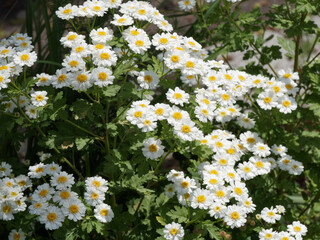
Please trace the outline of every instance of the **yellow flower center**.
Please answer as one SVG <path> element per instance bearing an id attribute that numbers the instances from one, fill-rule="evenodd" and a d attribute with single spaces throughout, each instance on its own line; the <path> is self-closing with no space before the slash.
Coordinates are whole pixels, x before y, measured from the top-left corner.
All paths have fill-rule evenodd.
<path id="1" fill-rule="evenodd" d="M 118 23 L 122 23 L 125 22 L 126 19 L 124 18 L 120 18 L 116 21 L 118 21 Z"/>
<path id="2" fill-rule="evenodd" d="M 108 210 L 106 209 L 102 209 L 100 212 L 101 215 L 103 216 L 107 216 L 108 214 Z"/>
<path id="3" fill-rule="evenodd" d="M 22 61 L 27 61 L 29 59 L 29 55 L 25 54 L 22 54 L 24 55 L 20 55 L 22 56 L 20 57 Z"/>
<path id="4" fill-rule="evenodd" d="M 294 87 L 290 84 L 286 84 L 285 87 L 289 90 L 290 90 Z"/>
<path id="5" fill-rule="evenodd" d="M 107 76 L 107 74 L 103 72 L 101 72 L 100 74 L 99 72 L 98 78 L 103 81 L 106 80 Z"/>
<path id="6" fill-rule="evenodd" d="M 99 30 L 98 35 L 103 36 L 107 35 L 106 34 L 106 32 L 104 31 L 100 31 Z"/>
<path id="7" fill-rule="evenodd" d="M 273 88 L 276 94 L 277 93 L 280 91 L 280 87 L 276 86 L 274 87 Z"/>
<path id="8" fill-rule="evenodd" d="M 148 75 L 147 74 L 144 78 L 144 79 L 147 83 L 151 83 L 153 79 L 152 76 Z"/>
<path id="9" fill-rule="evenodd" d="M 47 189 L 44 189 L 40 191 L 39 195 L 42 197 L 44 197 L 49 193 Z"/>
<path id="10" fill-rule="evenodd" d="M 65 183 L 67 181 L 67 177 L 63 176 L 59 176 L 61 177 L 58 177 L 57 182 L 61 183 Z"/>
<path id="11" fill-rule="evenodd" d="M 97 199 L 99 196 L 100 195 L 96 193 L 92 193 L 91 196 L 92 199 Z"/>
<path id="12" fill-rule="evenodd" d="M 102 8 L 98 6 L 94 6 L 93 9 L 95 11 L 100 11 L 101 9 Z"/>
<path id="13" fill-rule="evenodd" d="M 18 182 L 18 185 L 21 186 L 25 186 L 26 185 L 26 181 L 22 180 Z"/>
<path id="14" fill-rule="evenodd" d="M 70 61 L 69 64 L 71 67 L 75 67 L 78 66 L 79 62 L 78 64 L 78 61 L 72 60 L 74 61 Z"/>
<path id="15" fill-rule="evenodd" d="M 174 96 L 176 99 L 181 99 L 182 97 L 183 96 L 179 93 L 175 93 Z"/>
<path id="16" fill-rule="evenodd" d="M 173 114 L 173 118 L 177 119 L 178 120 L 182 119 L 182 114 L 178 112 L 176 112 Z"/>
<path id="17" fill-rule="evenodd" d="M 142 112 L 140 111 L 138 111 L 134 113 L 134 115 L 137 119 L 138 118 L 142 116 Z"/>
<path id="18" fill-rule="evenodd" d="M 283 77 L 288 78 L 290 78 L 292 75 L 288 73 L 285 73 L 283 76 Z"/>
<path id="19" fill-rule="evenodd" d="M 203 115 L 208 115 L 208 111 L 205 109 L 203 109 L 202 112 Z"/>
<path id="20" fill-rule="evenodd" d="M 159 108 L 154 112 L 158 115 L 162 115 L 163 113 L 163 109 L 161 108 Z"/>
<path id="21" fill-rule="evenodd" d="M 269 239 L 272 238 L 272 234 L 268 233 L 264 236 Z"/>
<path id="22" fill-rule="evenodd" d="M 100 187 L 101 185 L 101 183 L 99 181 L 95 180 L 92 182 L 92 185 L 95 187 Z"/>
<path id="23" fill-rule="evenodd" d="M 242 189 L 238 187 L 234 188 L 234 190 L 237 195 L 241 195 L 242 193 Z"/>
<path id="24" fill-rule="evenodd" d="M 217 175 L 219 173 L 214 169 L 210 171 L 210 175 L 211 174 Z"/>
<path id="25" fill-rule="evenodd" d="M 174 54 L 171 58 L 171 61 L 175 63 L 179 61 L 179 56 L 175 55 Z"/>
<path id="26" fill-rule="evenodd" d="M 96 44 L 95 47 L 97 49 L 103 49 L 104 47 L 104 45 L 100 44 Z"/>
<path id="27" fill-rule="evenodd" d="M 228 173 L 228 175 L 230 178 L 234 178 L 236 176 L 232 173 Z"/>
<path id="28" fill-rule="evenodd" d="M 210 76 L 209 79 L 211 81 L 215 81 L 216 79 L 216 77 L 214 76 Z"/>
<path id="29" fill-rule="evenodd" d="M 206 199 L 204 195 L 200 195 L 197 197 L 197 201 L 200 203 L 206 202 L 205 201 Z"/>
<path id="30" fill-rule="evenodd" d="M 229 148 L 227 151 L 227 153 L 232 155 L 233 153 L 234 155 L 235 151 L 233 148 Z"/>
<path id="31" fill-rule="evenodd" d="M 75 49 L 76 52 L 80 52 L 84 50 L 84 48 L 80 46 Z"/>
<path id="32" fill-rule="evenodd" d="M 236 220 L 240 218 L 238 217 L 240 217 L 238 212 L 232 212 L 231 215 L 230 215 L 233 220 Z"/>
<path id="33" fill-rule="evenodd" d="M 72 34 L 68 36 L 67 39 L 70 40 L 74 40 L 77 36 L 78 35 Z"/>
<path id="34" fill-rule="evenodd" d="M 141 16 L 142 15 L 146 14 L 146 11 L 143 9 L 139 9 L 141 10 L 138 10 L 138 12 Z"/>
<path id="35" fill-rule="evenodd" d="M 241 75 L 240 75 L 237 77 L 241 80 L 239 81 L 244 81 L 245 79 L 246 78 Z"/>
<path id="36" fill-rule="evenodd" d="M 256 140 L 254 138 L 250 137 L 248 139 L 247 137 L 247 142 L 252 144 L 256 142 Z"/>
<path id="37" fill-rule="evenodd" d="M 72 205 L 69 207 L 69 211 L 74 214 L 78 212 L 79 211 L 79 207 L 76 205 Z"/>
<path id="38" fill-rule="evenodd" d="M 262 168 L 264 165 L 261 161 L 258 161 L 257 160 L 256 165 L 258 168 Z"/>
<path id="39" fill-rule="evenodd" d="M 216 145 L 216 146 L 220 148 L 224 146 L 223 145 L 221 142 L 217 142 Z"/>
<path id="40" fill-rule="evenodd" d="M 135 45 L 136 43 L 136 45 L 141 47 L 142 46 L 144 45 L 144 42 L 140 40 L 136 41 Z"/>
<path id="41" fill-rule="evenodd" d="M 63 199 L 66 199 L 70 197 L 70 193 L 68 191 L 64 191 L 60 193 L 60 197 Z"/>
<path id="42" fill-rule="evenodd" d="M 19 240 L 21 237 L 22 236 L 18 233 L 15 233 L 13 236 L 14 240 Z"/>
<path id="43" fill-rule="evenodd" d="M 151 144 L 149 147 L 149 151 L 152 152 L 156 152 L 158 149 L 156 145 L 155 144 Z"/>
<path id="44" fill-rule="evenodd" d="M 101 53 L 100 56 L 101 59 L 108 60 L 110 57 L 111 56 L 107 53 Z"/>
<path id="45" fill-rule="evenodd" d="M 5 54 L 9 52 L 9 50 L 5 49 L 1 51 L 1 54 Z"/>
<path id="46" fill-rule="evenodd" d="M 225 75 L 225 79 L 227 80 L 231 80 L 232 78 L 230 75 L 226 74 Z"/>
<path id="47" fill-rule="evenodd" d="M 259 84 L 261 82 L 260 79 L 256 79 L 254 82 L 254 84 Z"/>
<path id="48" fill-rule="evenodd" d="M 57 215 L 54 213 L 49 213 L 47 216 L 48 221 L 52 222 L 57 219 Z"/>
<path id="49" fill-rule="evenodd" d="M 219 165 L 226 165 L 227 164 L 227 160 L 223 159 L 220 159 L 219 163 L 221 164 Z"/>
<path id="50" fill-rule="evenodd" d="M 267 213 L 269 215 L 267 216 L 273 217 L 275 215 L 274 212 L 271 211 Z"/>
<path id="51" fill-rule="evenodd" d="M 265 97 L 264 100 L 265 103 L 270 103 L 271 102 L 271 98 L 269 97 Z"/>
<path id="52" fill-rule="evenodd" d="M 218 180 L 217 182 L 217 179 L 213 178 L 209 180 L 209 183 L 212 184 L 217 184 Z"/>
<path id="53" fill-rule="evenodd" d="M 69 14 L 73 11 L 70 9 L 66 9 L 62 12 L 65 14 Z"/>
<path id="54" fill-rule="evenodd" d="M 186 181 L 183 181 L 181 184 L 182 189 L 183 188 L 187 188 L 189 185 L 190 184 Z"/>
<path id="55" fill-rule="evenodd" d="M 11 207 L 9 205 L 5 205 L 2 209 L 5 214 L 7 214 L 11 211 Z"/>
<path id="56" fill-rule="evenodd" d="M 174 236 L 178 233 L 178 229 L 174 228 L 173 228 L 170 230 L 170 234 Z"/>
<path id="57" fill-rule="evenodd" d="M 289 107 L 291 105 L 290 101 L 285 100 L 285 101 L 282 102 L 282 105 L 285 107 Z"/>
<path id="58" fill-rule="evenodd" d="M 166 44 L 168 41 L 168 39 L 166 38 L 161 38 L 160 41 L 161 44 Z"/>
<path id="59" fill-rule="evenodd" d="M 224 100 L 227 100 L 231 97 L 227 94 L 223 94 L 222 97 Z"/>
<path id="60" fill-rule="evenodd" d="M 41 95 L 37 95 L 35 99 L 35 100 L 40 102 L 40 101 L 44 100 L 44 97 Z"/>
<path id="61" fill-rule="evenodd" d="M 295 226 L 294 229 L 295 232 L 300 232 L 301 230 L 302 229 L 298 226 Z"/>
<path id="62" fill-rule="evenodd" d="M 244 171 L 248 173 L 249 172 L 252 170 L 248 167 L 244 167 Z"/>
<path id="63" fill-rule="evenodd" d="M 131 35 L 136 36 L 140 33 L 139 32 L 135 30 L 132 30 L 130 33 Z"/>
<path id="64" fill-rule="evenodd" d="M 193 68 L 194 67 L 194 63 L 191 61 L 187 61 L 186 63 L 186 67 L 189 68 Z"/>
<path id="65" fill-rule="evenodd" d="M 41 203 L 37 203 L 33 206 L 36 208 L 41 208 L 42 206 L 42 204 Z"/>
<path id="66" fill-rule="evenodd" d="M 219 197 L 224 197 L 225 195 L 226 194 L 222 191 L 220 190 L 216 192 L 216 195 Z"/>
<path id="67" fill-rule="evenodd" d="M 65 81 L 66 77 L 67 79 L 66 75 L 62 74 L 58 77 L 58 82 L 60 82 L 60 83 Z"/>
<path id="68" fill-rule="evenodd" d="M 79 76 L 77 78 L 78 82 L 84 83 L 82 82 L 86 82 L 87 78 L 87 76 L 83 74 L 79 74 L 81 75 L 77 75 Z"/>
<path id="69" fill-rule="evenodd" d="M 184 125 L 181 129 L 183 133 L 188 133 L 192 130 L 191 129 L 188 125 Z"/>

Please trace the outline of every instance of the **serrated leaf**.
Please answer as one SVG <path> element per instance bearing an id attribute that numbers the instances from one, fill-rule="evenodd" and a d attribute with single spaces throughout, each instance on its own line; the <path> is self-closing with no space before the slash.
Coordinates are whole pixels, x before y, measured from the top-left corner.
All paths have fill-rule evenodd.
<path id="1" fill-rule="evenodd" d="M 102 90 L 103 95 L 107 97 L 111 97 L 116 96 L 119 91 L 122 88 L 118 85 L 112 85 L 108 86 Z"/>
<path id="2" fill-rule="evenodd" d="M 89 144 L 92 144 L 94 142 L 93 139 L 87 138 L 76 138 L 75 141 L 76 145 L 78 150 L 82 150 L 83 148 Z"/>

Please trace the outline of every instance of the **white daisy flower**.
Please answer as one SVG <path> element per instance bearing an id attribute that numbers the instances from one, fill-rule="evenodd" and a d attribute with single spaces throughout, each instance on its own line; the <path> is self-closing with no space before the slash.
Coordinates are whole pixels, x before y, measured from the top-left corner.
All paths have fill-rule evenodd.
<path id="1" fill-rule="evenodd" d="M 75 182 L 74 183 L 74 178 L 72 174 L 68 174 L 67 172 L 63 171 L 59 172 L 61 173 L 54 173 L 51 177 L 51 178 L 50 182 L 52 186 L 56 187 L 56 189 L 61 190 L 67 188 L 71 188 L 71 187 Z"/>
<path id="2" fill-rule="evenodd" d="M 5 162 L 1 162 L 0 165 L 0 178 L 5 177 L 10 175 L 12 171 L 12 169 L 11 165 Z"/>
<path id="3" fill-rule="evenodd" d="M 173 90 L 174 89 L 169 89 L 167 93 L 166 92 L 166 96 L 169 101 L 170 102 L 174 104 L 183 106 L 185 102 L 186 103 L 187 103 L 189 98 L 189 94 L 184 91 L 181 89 L 177 87 Z"/>
<path id="4" fill-rule="evenodd" d="M 293 221 L 295 222 L 291 222 L 293 223 L 287 226 L 288 232 L 292 235 L 297 239 L 302 239 L 302 236 L 305 236 L 307 232 L 307 227 L 303 224 L 300 223 L 300 221 Z"/>
<path id="5" fill-rule="evenodd" d="M 19 52 L 15 55 L 13 59 L 15 64 L 22 66 L 26 66 L 31 67 L 37 60 L 37 56 L 35 52 L 32 52 L 25 50 L 21 52 Z"/>
<path id="6" fill-rule="evenodd" d="M 159 80 L 159 78 L 155 72 L 151 71 L 142 71 L 138 73 L 140 74 L 139 75 L 137 79 L 139 84 L 141 88 L 145 89 L 149 89 L 153 90 L 154 89 L 158 86 Z"/>
<path id="7" fill-rule="evenodd" d="M 160 139 L 148 138 L 143 142 L 144 146 L 142 149 L 143 154 L 146 158 L 153 159 L 151 160 L 156 159 L 162 156 L 164 152 L 164 147 L 161 143 L 161 141 Z"/>
<path id="8" fill-rule="evenodd" d="M 164 227 L 163 234 L 164 232 L 164 238 L 168 240 L 181 240 L 183 238 L 184 234 L 184 230 L 182 226 L 178 223 L 173 222 L 169 224 L 166 224 Z"/>
<path id="9" fill-rule="evenodd" d="M 57 229 L 61 227 L 64 220 L 64 216 L 62 210 L 56 206 L 50 205 L 45 209 L 39 217 L 39 219 L 40 223 L 45 224 L 45 228 L 49 230 L 53 230 Z"/>
<path id="10" fill-rule="evenodd" d="M 108 181 L 99 176 L 94 176 L 96 177 L 90 177 L 85 180 L 86 188 L 93 188 L 97 190 L 102 192 L 106 192 L 108 189 Z"/>
<path id="11" fill-rule="evenodd" d="M 110 206 L 102 203 L 102 204 L 97 205 L 94 210 L 94 215 L 99 221 L 104 223 L 109 222 L 113 219 L 114 215 L 114 214 Z"/>
<path id="12" fill-rule="evenodd" d="M 31 178 L 39 178 L 37 179 L 41 178 L 41 177 L 46 175 L 45 168 L 45 164 L 41 163 L 38 164 L 33 166 L 30 166 L 29 169 L 28 176 Z"/>
<path id="13" fill-rule="evenodd" d="M 129 16 L 127 15 L 123 15 L 121 16 L 117 14 L 114 14 L 114 20 L 110 22 L 114 25 L 119 26 L 129 26 L 133 24 L 134 23 L 133 19 Z"/>
<path id="14" fill-rule="evenodd" d="M 86 209 L 85 205 L 78 199 L 76 198 L 72 198 L 74 199 L 68 199 L 68 200 L 64 202 L 62 209 L 64 215 L 69 219 L 73 221 L 77 221 L 82 219 L 85 215 Z"/>
<path id="15" fill-rule="evenodd" d="M 25 240 L 25 236 L 24 232 L 20 229 L 17 231 L 16 229 L 12 229 L 9 234 L 8 239 L 9 240 Z"/>
<path id="16" fill-rule="evenodd" d="M 36 91 L 32 93 L 31 94 L 31 101 L 34 106 L 38 107 L 45 106 L 47 103 L 48 98 L 47 96 L 47 92 L 45 91 Z"/>
<path id="17" fill-rule="evenodd" d="M 96 206 L 102 204 L 105 199 L 105 193 L 104 193 L 100 191 L 95 188 L 87 188 L 85 193 L 84 196 L 86 203 L 92 206 Z"/>
<path id="18" fill-rule="evenodd" d="M 104 44 L 108 41 L 112 40 L 113 36 L 113 32 L 112 30 L 105 27 L 106 28 L 102 28 L 94 29 L 92 30 L 89 35 L 93 42 L 93 43 L 97 44 L 98 43 Z"/>
<path id="19" fill-rule="evenodd" d="M 31 214 L 38 215 L 42 215 L 44 212 L 48 207 L 48 203 L 46 202 L 40 201 L 40 200 L 38 201 L 32 201 L 30 205 L 29 206 L 29 211 Z"/>
<path id="20" fill-rule="evenodd" d="M 277 209 L 272 207 L 270 208 L 264 207 L 266 208 L 263 208 L 260 214 L 261 214 L 261 217 L 265 222 L 274 224 L 275 222 L 280 220 L 281 217 L 280 213 L 279 215 Z"/>
<path id="21" fill-rule="evenodd" d="M 246 215 L 242 207 L 234 205 L 230 205 L 232 206 L 228 206 L 225 212 L 225 215 L 223 219 L 232 229 L 236 227 L 237 228 L 244 226 L 247 220 L 246 217 Z"/>

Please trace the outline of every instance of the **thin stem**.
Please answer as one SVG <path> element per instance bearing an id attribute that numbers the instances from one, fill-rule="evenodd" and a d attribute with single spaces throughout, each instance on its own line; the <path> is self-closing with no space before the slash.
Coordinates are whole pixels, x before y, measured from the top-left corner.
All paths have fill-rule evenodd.
<path id="1" fill-rule="evenodd" d="M 317 34 L 312 46 L 308 55 L 306 62 L 308 62 L 311 56 L 317 42 L 319 38 L 320 34 Z"/>
<path id="2" fill-rule="evenodd" d="M 104 141 L 101 139 L 103 138 L 85 129 L 71 121 L 67 119 L 65 121 L 70 124 L 83 131 L 96 138 L 101 141 Z"/>
<path id="3" fill-rule="evenodd" d="M 320 195 L 320 191 L 319 190 L 312 200 L 307 206 L 300 214 L 298 218 L 300 218 L 313 204 L 319 199 Z"/>
<path id="4" fill-rule="evenodd" d="M 69 21 L 70 23 L 77 33 L 78 33 L 78 31 L 75 25 L 71 19 L 69 19 Z"/>

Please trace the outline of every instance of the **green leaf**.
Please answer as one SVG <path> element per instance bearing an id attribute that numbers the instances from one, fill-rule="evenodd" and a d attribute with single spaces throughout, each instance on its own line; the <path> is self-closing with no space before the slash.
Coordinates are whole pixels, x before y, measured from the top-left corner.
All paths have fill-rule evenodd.
<path id="1" fill-rule="evenodd" d="M 164 220 L 164 219 L 159 216 L 156 216 L 156 220 L 162 225 L 165 226 L 167 224 Z"/>
<path id="2" fill-rule="evenodd" d="M 116 96 L 119 91 L 122 88 L 118 85 L 112 85 L 108 86 L 102 90 L 103 95 L 107 97 L 111 97 Z"/>
<path id="3" fill-rule="evenodd" d="M 75 141 L 76 145 L 78 150 L 82 150 L 84 148 L 88 145 L 93 143 L 94 142 L 93 139 L 87 138 L 76 138 Z"/>
<path id="4" fill-rule="evenodd" d="M 179 223 L 183 223 L 187 221 L 188 219 L 188 209 L 186 207 L 182 207 L 176 206 L 175 205 L 174 210 L 172 210 L 167 213 L 167 216 L 171 217 L 173 221 L 174 220 L 177 221 Z"/>

